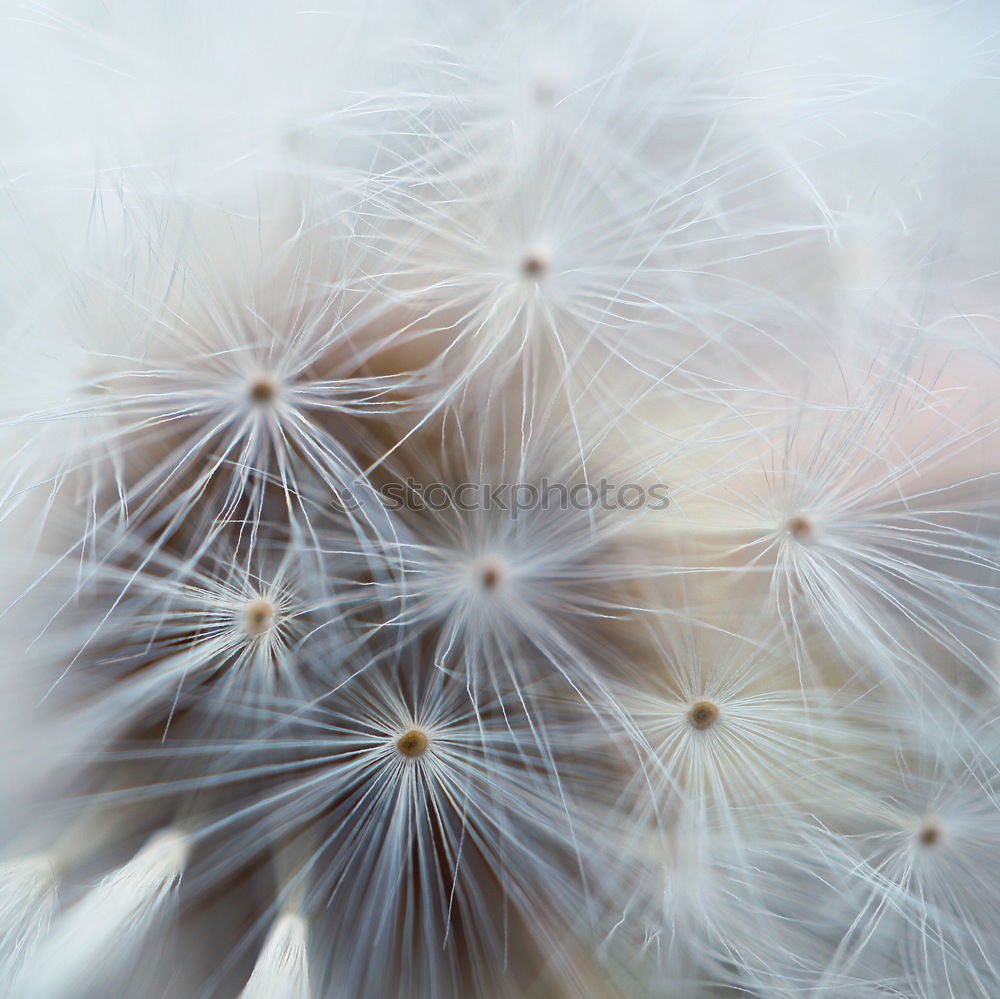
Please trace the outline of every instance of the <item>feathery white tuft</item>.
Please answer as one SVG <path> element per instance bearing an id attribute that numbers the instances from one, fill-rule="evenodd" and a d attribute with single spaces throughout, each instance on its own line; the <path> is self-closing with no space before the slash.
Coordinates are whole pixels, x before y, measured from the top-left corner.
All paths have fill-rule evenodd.
<path id="1" fill-rule="evenodd" d="M 168 829 L 155 834 L 130 861 L 110 874 L 54 922 L 51 933 L 16 978 L 12 995 L 18 999 L 67 999 L 101 993 L 106 981 L 114 982 L 137 959 L 152 935 L 163 930 L 162 920 L 167 915 L 186 862 L 189 846 L 186 836 L 177 829 Z"/>
<path id="2" fill-rule="evenodd" d="M 276 919 L 267 936 L 250 978 L 239 999 L 312 999 L 308 967 L 308 924 L 302 916 L 292 912 L 285 912 Z"/>
<path id="3" fill-rule="evenodd" d="M 49 928 L 57 900 L 57 875 L 53 860 L 44 854 L 11 859 L 0 864 L 0 985 L 8 986 L 22 964 L 29 958 Z"/>

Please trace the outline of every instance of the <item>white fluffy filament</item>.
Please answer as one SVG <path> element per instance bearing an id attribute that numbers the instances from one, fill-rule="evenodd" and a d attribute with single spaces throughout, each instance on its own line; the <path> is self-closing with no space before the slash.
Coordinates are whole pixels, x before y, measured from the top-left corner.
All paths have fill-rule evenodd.
<path id="1" fill-rule="evenodd" d="M 248 982 L 239 999 L 311 999 L 312 994 L 309 977 L 308 962 L 308 925 L 303 917 L 293 912 L 285 912 L 276 919 L 267 936 Z"/>
<path id="2" fill-rule="evenodd" d="M 0 864 L 0 986 L 8 986 L 22 964 L 28 959 L 49 928 L 56 902 L 57 875 L 51 859 L 42 854 L 11 859 Z"/>
<path id="3" fill-rule="evenodd" d="M 140 955 L 143 944 L 158 930 L 173 898 L 187 859 L 188 845 L 186 837 L 177 829 L 168 829 L 155 834 L 130 861 L 108 875 L 54 923 L 52 931 L 16 979 L 12 995 L 18 999 L 68 999 L 106 988 L 105 983 L 124 971 Z M 113 994 L 106 991 L 94 994 Z"/>

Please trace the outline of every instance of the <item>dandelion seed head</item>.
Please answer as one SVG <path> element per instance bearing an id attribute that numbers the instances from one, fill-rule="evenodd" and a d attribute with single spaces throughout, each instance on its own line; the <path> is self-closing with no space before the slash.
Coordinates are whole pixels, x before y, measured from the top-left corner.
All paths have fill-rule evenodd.
<path id="1" fill-rule="evenodd" d="M 786 525 L 787 532 L 793 539 L 801 543 L 809 543 L 815 540 L 817 535 L 817 528 L 814 519 L 808 515 L 802 514 L 796 514 L 789 518 Z"/>
<path id="2" fill-rule="evenodd" d="M 284 912 L 274 922 L 265 941 L 247 986 L 241 993 L 239 999 L 308 999 L 312 994 L 309 975 L 308 946 L 309 929 L 307 921 L 297 912 Z"/>
<path id="3" fill-rule="evenodd" d="M 267 406 L 271 404 L 277 399 L 279 392 L 278 382 L 267 376 L 261 376 L 251 381 L 248 392 L 251 402 L 259 406 Z"/>
<path id="4" fill-rule="evenodd" d="M 475 561 L 471 568 L 471 574 L 481 593 L 485 596 L 491 596 L 497 593 L 510 581 L 510 566 L 504 559 L 494 556 L 487 556 Z"/>
<path id="5" fill-rule="evenodd" d="M 551 271 L 551 260 L 548 253 L 539 249 L 532 249 L 527 251 L 521 259 L 520 270 L 524 277 L 533 280 L 540 280 Z"/>
<path id="6" fill-rule="evenodd" d="M 401 755 L 409 760 L 416 760 L 423 756 L 427 751 L 430 745 L 430 739 L 427 733 L 421 728 L 414 727 L 408 730 L 398 737 L 395 744 L 398 751 Z"/>
<path id="7" fill-rule="evenodd" d="M 259 638 L 265 635 L 276 626 L 278 619 L 278 609 L 272 601 L 263 597 L 257 597 L 250 601 L 243 612 L 243 619 L 246 632 L 250 637 Z"/>
<path id="8" fill-rule="evenodd" d="M 939 821 L 933 820 L 928 820 L 923 823 L 917 831 L 916 838 L 920 847 L 925 848 L 933 848 L 941 845 L 945 837 L 945 830 L 943 825 Z"/>
<path id="9" fill-rule="evenodd" d="M 715 702 L 707 700 L 699 700 L 692 705 L 687 715 L 689 721 L 692 727 L 698 730 L 705 730 L 713 726 L 718 720 L 720 713 L 720 708 Z"/>
<path id="10" fill-rule="evenodd" d="M 554 996 L 985 997 L 1000 995 L 1000 748 L 996 734 L 1000 586 L 997 356 L 996 37 L 980 3 L 901 4 L 600 2 L 581 0 L 272 4 L 74 3 L 28 4 L 0 30 L 4 169 L 0 171 L 0 347 L 9 383 L 0 406 L 0 625 L 3 752 L 0 868 L 0 991 L 17 999 L 180 994 L 270 999 Z"/>

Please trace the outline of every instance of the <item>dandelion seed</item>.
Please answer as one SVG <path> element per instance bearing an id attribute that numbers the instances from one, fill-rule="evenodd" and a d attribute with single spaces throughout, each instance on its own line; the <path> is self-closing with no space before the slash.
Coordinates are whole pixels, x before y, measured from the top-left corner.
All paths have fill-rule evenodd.
<path id="1" fill-rule="evenodd" d="M 790 535 L 796 540 L 803 543 L 809 542 L 815 539 L 816 535 L 816 528 L 814 523 L 809 517 L 800 514 L 794 516 L 788 521 L 787 528 Z"/>
<path id="2" fill-rule="evenodd" d="M 920 829 L 917 836 L 919 844 L 923 847 L 934 847 L 939 845 L 942 841 L 944 833 L 942 828 L 937 823 L 926 823 Z"/>
<path id="3" fill-rule="evenodd" d="M 0 992 L 12 999 L 207 997 L 322 999 L 604 999 L 995 999 L 1000 993 L 1000 741 L 996 734 L 1000 621 L 999 372 L 996 257 L 997 33 L 984 3 L 742 3 L 388 0 L 316 5 L 220 4 L 23 2 L 0 29 L 0 455 L 0 739 Z"/>
<path id="4" fill-rule="evenodd" d="M 21 966 L 32 957 L 33 953 L 48 932 L 56 904 L 57 875 L 54 858 L 42 855 L 15 859 L 0 863 L 0 985 L 9 988 Z"/>
<path id="5" fill-rule="evenodd" d="M 401 735 L 396 741 L 396 746 L 402 756 L 412 760 L 422 757 L 429 747 L 430 739 L 425 732 L 414 727 Z"/>
<path id="6" fill-rule="evenodd" d="M 503 584 L 507 576 L 508 569 L 503 561 L 496 559 L 486 559 L 475 564 L 474 572 L 478 579 L 481 589 L 486 593 L 491 593 L 499 589 Z"/>
<path id="7" fill-rule="evenodd" d="M 255 598 L 249 603 L 244 612 L 244 616 L 246 631 L 251 637 L 259 638 L 266 634 L 274 628 L 277 622 L 277 609 L 273 603 L 265 598 Z"/>
<path id="8" fill-rule="evenodd" d="M 306 922 L 298 913 L 288 912 L 278 916 L 268 934 L 249 981 L 240 995 L 240 999 L 310 999 L 312 993 L 308 968 L 308 927 Z"/>
<path id="9" fill-rule="evenodd" d="M 842 849 L 838 862 L 845 875 L 859 879 L 862 893 L 852 930 L 841 945 L 837 966 L 846 971 L 879 947 L 892 948 L 906 985 L 915 994 L 929 997 L 951 988 L 964 995 L 989 995 L 999 984 L 995 895 L 998 888 L 988 858 L 1000 842 L 1000 811 L 997 806 L 998 771 L 992 748 L 996 745 L 991 723 L 972 721 L 967 730 L 953 731 L 947 718 L 930 719 L 922 711 L 905 737 L 913 752 L 879 774 L 880 783 L 859 799 L 860 822 L 867 828 L 852 839 L 853 849 Z"/>
<path id="10" fill-rule="evenodd" d="M 273 381 L 263 376 L 251 383 L 249 394 L 251 401 L 261 406 L 270 404 L 278 397 L 278 387 Z"/>
<path id="11" fill-rule="evenodd" d="M 692 726 L 697 729 L 702 730 L 709 728 L 716 722 L 719 716 L 719 709 L 717 705 L 710 701 L 698 701 L 693 705 L 688 713 L 688 717 Z"/>
<path id="12" fill-rule="evenodd" d="M 109 987 L 121 976 L 127 974 L 145 946 L 165 929 L 163 924 L 185 866 L 189 850 L 188 838 L 182 833 L 171 828 L 154 835 L 131 861 L 109 875 L 55 921 L 50 934 L 36 950 L 15 981 L 13 995 L 27 999 L 57 999 L 79 995 L 92 988 Z"/>
<path id="13" fill-rule="evenodd" d="M 527 278 L 538 279 L 545 275 L 549 270 L 551 266 L 545 254 L 538 251 L 534 251 L 525 255 L 522 260 L 521 267 L 523 273 Z"/>

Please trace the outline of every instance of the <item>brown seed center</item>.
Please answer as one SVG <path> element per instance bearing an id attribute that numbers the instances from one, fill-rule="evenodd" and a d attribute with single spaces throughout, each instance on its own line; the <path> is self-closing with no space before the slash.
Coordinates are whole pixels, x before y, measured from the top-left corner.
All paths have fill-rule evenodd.
<path id="1" fill-rule="evenodd" d="M 811 518 L 801 514 L 797 514 L 789 519 L 786 526 L 789 533 L 792 537 L 801 542 L 806 542 L 815 538 L 815 525 Z"/>
<path id="2" fill-rule="evenodd" d="M 275 399 L 277 392 L 277 388 L 274 382 L 270 378 L 262 377 L 253 382 L 249 389 L 249 396 L 251 401 L 259 405 L 266 405 L 270 403 Z"/>
<path id="3" fill-rule="evenodd" d="M 688 713 L 688 719 L 690 723 L 695 729 L 702 730 L 706 729 L 713 725 L 719 716 L 719 707 L 711 701 L 703 700 L 694 703 Z"/>
<path id="4" fill-rule="evenodd" d="M 262 636 L 274 627 L 276 615 L 276 608 L 272 602 L 264 598 L 257 598 L 248 604 L 245 611 L 245 624 L 247 632 L 254 637 Z"/>
<path id="5" fill-rule="evenodd" d="M 472 578 L 478 585 L 483 594 L 493 594 L 504 584 L 507 578 L 507 567 L 502 559 L 487 557 L 473 564 L 471 568 Z"/>
<path id="6" fill-rule="evenodd" d="M 501 584 L 504 578 L 504 574 L 501 566 L 494 564 L 488 564 L 482 567 L 480 575 L 480 583 L 484 591 L 491 592 L 496 590 Z"/>
<path id="7" fill-rule="evenodd" d="M 408 759 L 415 759 L 421 757 L 429 747 L 429 739 L 425 732 L 417 728 L 413 728 L 406 732 L 397 739 L 396 746 L 399 752 Z"/>
<path id="8" fill-rule="evenodd" d="M 919 830 L 917 838 L 921 846 L 928 847 L 932 847 L 938 845 L 942 838 L 943 832 L 939 825 L 932 823 L 928 823 Z"/>
<path id="9" fill-rule="evenodd" d="M 527 277 L 535 279 L 539 278 L 545 274 L 549 267 L 548 261 L 543 254 L 536 252 L 532 252 L 525 255 L 522 261 L 521 267 L 523 274 Z"/>

